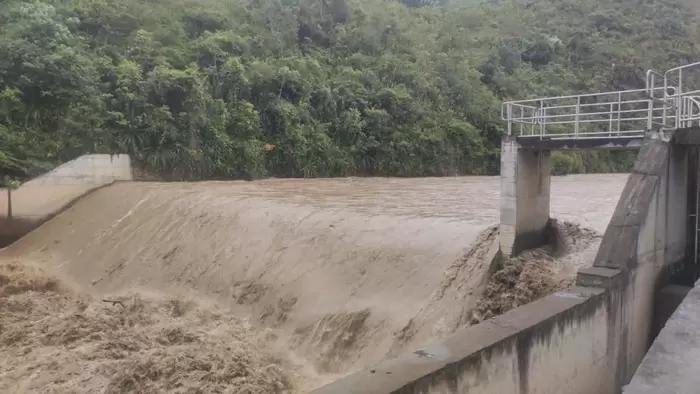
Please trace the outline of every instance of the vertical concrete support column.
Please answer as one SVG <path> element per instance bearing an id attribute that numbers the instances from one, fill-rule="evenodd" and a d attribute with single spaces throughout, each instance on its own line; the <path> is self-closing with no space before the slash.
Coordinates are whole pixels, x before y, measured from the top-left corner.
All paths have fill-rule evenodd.
<path id="1" fill-rule="evenodd" d="M 525 250 L 541 246 L 546 242 L 546 228 L 548 223 L 550 210 L 551 156 L 549 151 L 524 150 L 513 137 L 503 137 L 501 152 L 501 194 L 500 217 L 500 245 L 502 253 L 507 256 L 514 256 Z"/>

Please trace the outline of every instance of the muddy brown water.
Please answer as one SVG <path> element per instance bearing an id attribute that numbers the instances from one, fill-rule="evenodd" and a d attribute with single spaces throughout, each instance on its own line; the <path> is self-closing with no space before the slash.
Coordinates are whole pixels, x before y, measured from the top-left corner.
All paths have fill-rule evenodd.
<path id="1" fill-rule="evenodd" d="M 233 313 L 249 318 L 256 325 L 274 328 L 293 358 L 308 365 L 310 373 L 329 378 L 310 379 L 306 391 L 338 376 L 369 366 L 391 355 L 453 332 L 465 322 L 458 316 L 472 305 L 490 262 L 479 259 L 497 239 L 483 232 L 499 221 L 499 177 L 458 177 L 411 179 L 360 178 L 316 180 L 270 180 L 251 182 L 150 183 L 120 183 L 98 190 L 0 253 L 0 257 L 33 260 L 59 271 L 97 295 L 133 289 L 153 289 L 170 292 L 187 291 L 231 308 Z M 626 175 L 585 175 L 552 178 L 551 216 L 604 231 L 625 183 Z M 591 263 L 594 250 L 560 270 L 571 276 L 577 267 Z M 410 338 L 403 336 L 411 320 L 428 309 L 441 312 L 426 314 L 418 327 L 412 327 Z M 475 242 L 484 244 L 468 259 L 460 259 Z M 459 261 L 459 281 L 453 279 L 455 262 Z"/>

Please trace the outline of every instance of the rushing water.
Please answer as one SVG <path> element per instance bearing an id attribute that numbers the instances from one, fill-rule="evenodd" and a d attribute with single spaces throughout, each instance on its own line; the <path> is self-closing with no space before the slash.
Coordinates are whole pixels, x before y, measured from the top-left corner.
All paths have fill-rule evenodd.
<path id="1" fill-rule="evenodd" d="M 499 177 L 457 177 L 410 179 L 362 178 L 303 180 L 267 180 L 254 182 L 120 183 L 97 191 L 1 253 L 9 257 L 37 261 L 65 274 L 94 293 L 100 294 L 135 289 L 151 289 L 161 291 L 190 291 L 200 297 L 211 299 L 260 326 L 273 327 L 294 358 L 308 360 L 313 372 L 333 376 L 361 368 L 431 338 L 447 335 L 462 324 L 464 308 L 471 305 L 490 263 L 479 258 L 494 240 L 483 235 L 485 230 L 499 221 Z M 627 176 L 623 175 L 583 175 L 552 178 L 551 216 L 603 231 L 613 211 Z M 480 253 L 464 257 L 465 250 L 481 242 Z M 440 315 L 423 313 L 429 309 L 445 311 Z M 322 379 L 310 383 L 310 387 L 322 383 Z"/>

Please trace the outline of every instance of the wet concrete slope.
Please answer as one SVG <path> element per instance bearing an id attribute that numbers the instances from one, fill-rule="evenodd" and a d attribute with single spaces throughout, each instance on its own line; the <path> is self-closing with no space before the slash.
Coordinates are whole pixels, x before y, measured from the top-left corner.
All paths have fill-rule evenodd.
<path id="1" fill-rule="evenodd" d="M 43 175 L 28 181 L 12 192 L 12 217 L 8 217 L 8 201 L 5 188 L 0 190 L 0 248 L 9 244 L 61 211 L 66 207 L 91 191 L 116 181 L 132 179 L 130 159 L 128 155 L 117 155 L 96 154 L 82 156 L 66 163 Z"/>
<path id="2" fill-rule="evenodd" d="M 250 312 L 263 326 L 288 325 L 299 333 L 302 349 L 307 336 L 312 348 L 327 347 L 329 353 L 318 358 L 322 370 L 344 369 L 339 360 L 352 364 L 362 351 L 364 359 L 379 359 L 391 344 L 363 343 L 362 334 L 391 337 L 430 296 L 442 280 L 443 272 L 490 223 L 491 209 L 473 215 L 449 215 L 450 208 L 459 211 L 458 193 L 443 193 L 443 205 L 419 195 L 389 196 L 391 188 L 381 183 L 356 185 L 350 180 L 346 185 L 357 197 L 346 196 L 344 201 L 325 191 L 323 181 L 306 183 L 285 181 L 276 183 L 119 184 L 97 191 L 10 248 L 8 253 L 57 267 L 96 291 L 107 292 L 133 287 L 168 289 L 186 287 L 228 303 L 253 306 Z M 338 338 L 314 338 L 317 323 L 333 329 Z M 377 198 L 383 189 L 385 196 L 362 208 L 361 194 L 367 193 Z M 437 207 L 432 216 L 427 215 L 430 206 Z M 480 267 L 476 267 L 475 280 L 480 278 Z M 407 209 L 411 203 L 417 208 L 414 213 Z"/>
<path id="3" fill-rule="evenodd" d="M 307 359 L 317 373 L 343 374 L 377 362 L 393 354 L 436 337 L 443 337 L 469 322 L 464 316 L 473 306 L 497 246 L 494 226 L 498 221 L 498 178 L 469 177 L 433 179 L 385 179 L 275 180 L 251 182 L 159 183 L 119 183 L 96 191 L 0 253 L 0 257 L 37 261 L 65 273 L 98 295 L 132 288 L 168 291 L 191 291 L 234 308 L 236 314 L 250 317 L 255 324 L 278 329 L 281 341 L 299 357 Z M 626 178 L 624 174 L 598 176 L 557 178 L 552 184 L 554 215 L 603 230 Z"/>

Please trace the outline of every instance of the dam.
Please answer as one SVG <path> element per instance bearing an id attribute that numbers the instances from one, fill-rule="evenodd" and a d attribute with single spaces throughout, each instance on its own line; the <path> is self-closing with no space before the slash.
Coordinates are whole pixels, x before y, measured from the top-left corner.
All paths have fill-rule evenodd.
<path id="1" fill-rule="evenodd" d="M 699 85 L 693 85 L 700 63 L 681 66 L 661 73 L 649 70 L 645 89 L 535 99 L 504 103 L 502 112 L 508 128 L 501 151 L 500 252 L 511 256 L 546 243 L 549 233 L 552 186 L 550 170 L 551 150 L 600 149 L 639 149 L 638 157 L 609 222 L 591 267 L 580 268 L 575 285 L 460 331 L 444 341 L 437 341 L 414 353 L 390 360 L 371 370 L 345 378 L 315 392 L 319 394 L 350 393 L 695 393 L 697 379 L 691 371 L 697 364 L 697 290 L 698 236 L 699 172 L 698 148 L 700 125 Z"/>
<path id="2" fill-rule="evenodd" d="M 141 182 L 133 177 L 129 156 L 88 155 L 70 162 L 14 191 L 13 215 L 0 221 L 3 244 L 0 260 L 30 262 L 59 274 L 96 297 L 110 300 L 123 291 L 187 292 L 229 308 L 233 314 L 247 317 L 252 325 L 267 328 L 311 371 L 300 370 L 295 392 L 323 394 L 456 393 L 694 393 L 692 365 L 696 353 L 698 250 L 700 87 L 692 84 L 700 63 L 647 74 L 647 87 L 635 90 L 545 98 L 504 103 L 502 114 L 509 130 L 502 143 L 500 178 L 291 180 L 181 183 Z M 542 259 L 534 273 L 551 279 L 544 293 L 523 299 L 492 315 L 474 315 L 493 275 L 506 262 L 523 256 Z M 631 175 L 550 176 L 552 150 L 619 149 L 640 151 Z M 32 382 L 20 368 L 0 366 L 3 373 L 36 389 L 48 382 Z M 553 253 L 526 253 L 560 243 Z M 18 391 L 10 380 L 0 383 L 1 391 Z M 17 349 L 17 357 L 27 357 L 24 349 Z M 581 223 L 584 229 L 563 222 Z"/>

